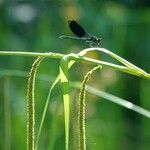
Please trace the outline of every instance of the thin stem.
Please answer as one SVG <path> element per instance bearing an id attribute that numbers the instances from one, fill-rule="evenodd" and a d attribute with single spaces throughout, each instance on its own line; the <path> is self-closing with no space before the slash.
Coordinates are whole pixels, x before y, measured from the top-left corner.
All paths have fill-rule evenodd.
<path id="1" fill-rule="evenodd" d="M 0 55 L 4 55 L 8 56 L 6 55 L 17 56 L 29 56 L 36 57 L 40 56 L 43 57 L 41 56 L 47 57 L 59 59 L 63 57 L 64 55 L 65 54 L 56 53 L 48 52 L 44 53 L 40 53 L 34 52 L 35 53 L 31 52 L 23 52 L 9 51 L 0 51 Z"/>
<path id="2" fill-rule="evenodd" d="M 6 150 L 10 149 L 11 145 L 11 139 L 10 141 L 11 131 L 11 126 L 10 128 L 11 124 L 11 117 L 10 106 L 10 102 L 9 87 L 9 78 L 10 77 L 6 76 L 4 78 L 4 88 L 3 86 L 4 90 L 4 94 L 3 92 L 4 96 L 4 104 L 3 102 L 4 106 L 4 138 L 3 136 L 4 140 L 4 150 Z"/>
<path id="3" fill-rule="evenodd" d="M 106 49 L 102 48 L 88 48 L 83 50 L 78 54 L 68 54 L 70 55 L 72 60 L 80 60 L 84 62 L 89 62 L 93 64 L 99 65 L 106 66 L 113 68 L 120 71 L 128 73 L 134 75 L 142 77 L 148 79 L 150 79 L 150 74 L 149 74 L 143 70 L 127 61 L 121 57 L 117 55 Z M 0 51 L 0 55 L 7 55 L 24 56 L 34 56 L 32 57 L 38 56 L 42 56 L 51 58 L 60 59 L 65 56 L 64 54 L 48 52 L 46 53 L 41 53 L 23 52 L 5 51 Z M 86 57 L 82 57 L 88 52 L 90 51 L 100 51 L 105 53 L 117 60 L 123 64 L 123 66 L 121 65 L 113 64 L 108 62 L 96 60 L 91 58 Z"/>

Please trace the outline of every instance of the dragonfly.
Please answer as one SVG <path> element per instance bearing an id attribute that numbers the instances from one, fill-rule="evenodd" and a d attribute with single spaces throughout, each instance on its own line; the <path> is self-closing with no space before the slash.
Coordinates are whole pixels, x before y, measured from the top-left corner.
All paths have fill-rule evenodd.
<path id="1" fill-rule="evenodd" d="M 78 40 L 82 40 L 89 43 L 90 47 L 99 46 L 101 41 L 101 38 L 99 38 L 93 35 L 88 33 L 84 28 L 75 21 L 73 20 L 69 20 L 68 23 L 70 29 L 76 36 L 77 37 L 69 36 L 59 36 L 60 39 L 71 39 Z"/>

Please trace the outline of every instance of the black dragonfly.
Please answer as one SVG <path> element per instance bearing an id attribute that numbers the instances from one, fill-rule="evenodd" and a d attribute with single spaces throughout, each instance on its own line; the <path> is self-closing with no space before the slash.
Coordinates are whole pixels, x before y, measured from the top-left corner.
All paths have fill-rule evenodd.
<path id="1" fill-rule="evenodd" d="M 63 39 L 72 39 L 79 40 L 83 40 L 87 42 L 88 42 L 91 47 L 96 46 L 98 46 L 100 44 L 101 40 L 102 39 L 90 34 L 84 30 L 84 28 L 75 21 L 73 20 L 69 20 L 68 23 L 70 29 L 76 36 L 77 37 L 67 36 L 61 36 L 58 38 Z"/>

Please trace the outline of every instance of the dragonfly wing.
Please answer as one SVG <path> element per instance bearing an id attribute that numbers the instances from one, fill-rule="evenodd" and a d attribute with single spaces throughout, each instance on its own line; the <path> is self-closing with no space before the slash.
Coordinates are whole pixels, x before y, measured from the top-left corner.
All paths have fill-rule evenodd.
<path id="1" fill-rule="evenodd" d="M 87 32 L 83 29 L 84 28 L 75 21 L 73 20 L 69 21 L 68 22 L 70 30 L 77 36 L 80 37 L 85 37 L 87 34 Z"/>

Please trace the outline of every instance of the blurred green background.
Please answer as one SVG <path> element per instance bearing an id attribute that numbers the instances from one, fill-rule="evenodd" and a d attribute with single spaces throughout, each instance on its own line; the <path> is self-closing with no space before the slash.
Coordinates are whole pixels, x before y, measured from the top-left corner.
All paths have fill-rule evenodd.
<path id="1" fill-rule="evenodd" d="M 51 52 L 58 52 L 66 54 L 73 52 L 77 52 L 89 46 L 83 42 L 70 40 L 61 40 L 57 37 L 61 35 L 73 35 L 68 28 L 67 20 L 76 20 L 89 32 L 97 36 L 102 38 L 101 46 L 110 50 L 146 71 L 150 73 L 150 0 L 113 0 L 109 1 L 105 0 L 87 0 L 83 1 L 75 0 L 41 0 L 37 1 L 13 0 L 0 0 L 0 51 L 8 51 Z M 149 150 L 150 146 L 150 120 L 145 117 L 115 104 L 88 94 L 87 99 L 86 125 L 87 143 L 88 150 Z M 35 58 L 28 57 L 0 56 L 0 136 L 0 149 L 9 150 L 15 150 L 26 149 L 26 97 L 27 79 L 28 73 Z M 90 81 L 90 85 L 99 89 L 123 98 L 136 104 L 146 109 L 150 109 L 150 81 L 118 72 L 109 68 L 104 68 L 100 71 L 95 73 Z M 65 146 L 64 143 L 64 120 L 62 94 L 60 86 L 57 86 L 53 93 L 47 113 L 46 118 L 40 139 L 39 146 L 39 150 L 63 150 Z M 37 80 L 35 89 L 36 93 L 35 97 L 36 101 L 36 134 L 38 129 L 45 102 L 51 82 L 58 73 L 59 60 L 45 59 L 39 68 L 38 72 L 41 76 Z M 70 92 L 72 101 L 71 109 L 70 146 L 72 150 L 77 149 L 76 138 L 76 103 L 78 96 L 79 90 L 72 88 Z M 70 81 L 82 81 L 86 72 L 90 70 L 93 66 L 86 64 L 81 64 L 77 63 L 70 71 Z M 104 55 L 91 54 L 92 57 L 113 62 L 113 60 Z"/>

